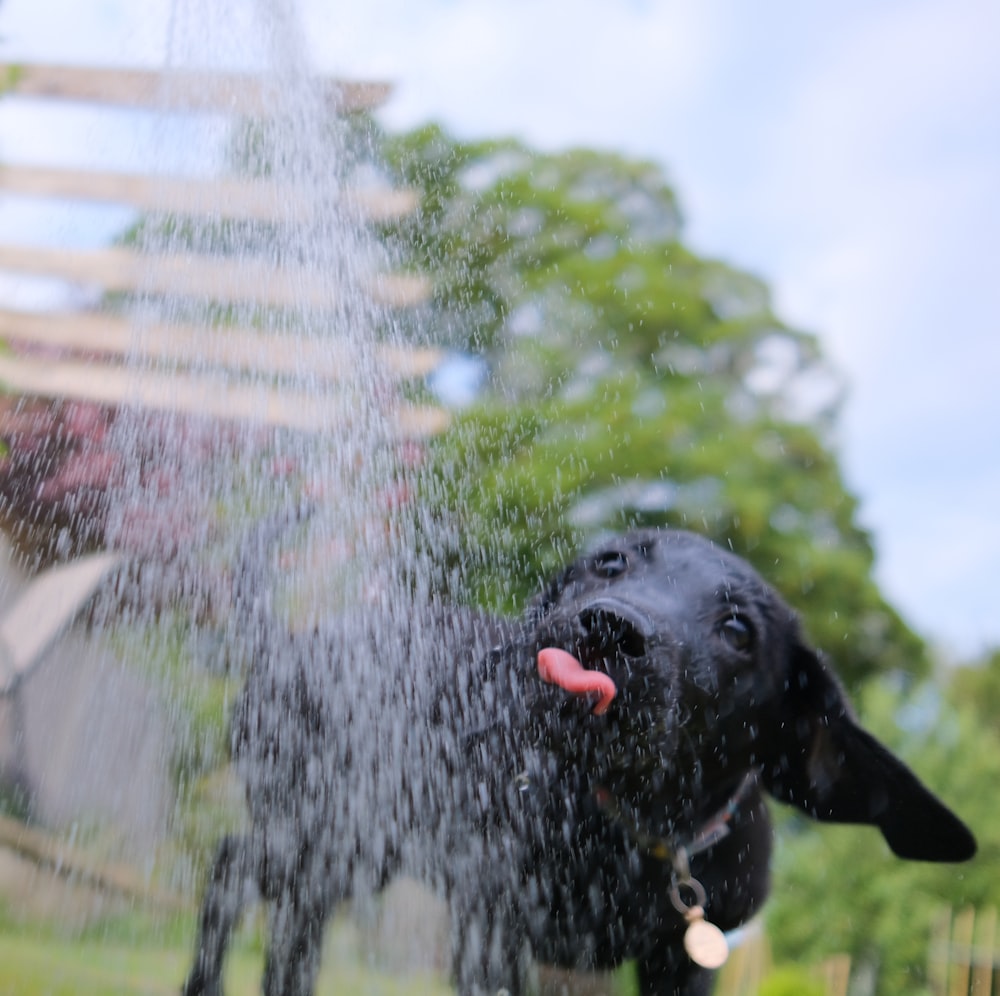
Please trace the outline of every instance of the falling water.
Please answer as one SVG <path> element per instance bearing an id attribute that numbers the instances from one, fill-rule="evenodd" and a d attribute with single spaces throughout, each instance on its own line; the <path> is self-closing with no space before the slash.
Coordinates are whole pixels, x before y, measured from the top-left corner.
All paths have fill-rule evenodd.
<path id="1" fill-rule="evenodd" d="M 188 550 L 198 550 L 210 538 L 203 530 L 245 526 L 246 512 L 274 511 L 274 502 L 316 501 L 314 550 L 349 550 L 372 533 L 374 503 L 395 472 L 390 452 L 394 428 L 388 408 L 392 387 L 376 356 L 376 339 L 393 338 L 392 314 L 371 295 L 390 263 L 350 209 L 348 200 L 359 166 L 358 140 L 333 114 L 330 101 L 308 70 L 297 23 L 288 5 L 259 4 L 254 20 L 240 26 L 259 46 L 257 70 L 265 79 L 263 114 L 236 123 L 226 120 L 228 169 L 260 180 L 274 209 L 273 220 L 248 222 L 227 217 L 222 187 L 217 208 L 207 218 L 149 219 L 140 236 L 141 248 L 155 257 L 182 260 L 193 252 L 237 262 L 239 287 L 194 297 L 147 295 L 137 304 L 135 365 L 139 374 L 193 367 L 207 386 L 194 407 L 211 410 L 211 394 L 245 386 L 246 378 L 214 360 L 215 349 L 249 331 L 278 344 L 295 411 L 289 413 L 294 423 L 302 415 L 313 432 L 268 431 L 266 417 L 275 385 L 264 354 L 251 384 L 250 422 L 240 428 L 154 414 L 132 426 L 122 444 L 133 451 L 133 478 L 126 481 L 119 500 L 117 529 L 127 536 L 129 504 L 134 503 L 176 542 L 192 529 Z M 205 5 L 177 3 L 174 10 L 174 47 L 185 53 L 191 38 L 210 51 L 223 31 L 233 46 L 228 10 L 213 20 Z M 202 351 L 180 361 L 148 360 L 147 339 L 163 323 L 212 329 Z M 284 298 L 276 308 L 244 296 L 258 291 Z M 317 355 L 340 367 L 334 378 L 314 368 Z M 140 451 L 154 441 L 155 457 Z M 164 97 L 169 100 L 170 76 L 166 76 Z M 290 286 L 280 286 L 282 270 Z"/>
<path id="2" fill-rule="evenodd" d="M 335 703 L 351 703 L 337 719 L 352 731 L 349 748 L 359 779 L 347 816 L 375 841 L 383 828 L 363 825 L 386 808 L 370 772 L 396 763 L 399 737 L 370 735 L 398 677 L 401 648 L 392 635 L 416 599 L 430 597 L 432 536 L 414 544 L 412 511 L 400 512 L 400 494 L 408 488 L 413 452 L 400 430 L 401 390 L 382 358 L 382 346 L 402 344 L 385 282 L 395 263 L 361 220 L 352 196 L 373 171 L 368 129 L 333 113 L 330 96 L 309 68 L 305 42 L 290 2 L 216 6 L 193 0 L 175 0 L 162 100 L 169 107 L 176 69 L 248 69 L 266 81 L 261 112 L 238 120 L 204 115 L 185 122 L 164 114 L 164 139 L 204 142 L 207 167 L 218 171 L 218 201 L 208 213 L 146 214 L 135 232 L 136 247 L 150 258 L 142 292 L 123 304 L 135 333 L 131 356 L 132 396 L 110 423 L 104 451 L 117 456 L 102 542 L 127 558 L 119 582 L 100 598 L 93 632 L 107 663 L 99 665 L 103 700 L 94 710 L 86 764 L 132 800 L 113 813 L 116 854 L 137 866 L 153 888 L 194 901 L 219 831 L 240 824 L 239 794 L 226 788 L 226 716 L 258 634 L 247 631 L 250 604 L 264 603 L 291 633 L 340 619 L 343 652 L 335 663 L 315 661 L 336 683 Z M 223 286 L 174 294 L 160 286 L 164 269 L 181 265 L 181 279 L 196 278 L 193 255 L 229 260 L 242 284 L 233 295 Z M 228 217 L 224 174 L 255 178 L 275 213 L 265 221 Z M 197 348 L 162 350 L 165 330 L 195 330 Z M 359 634 L 379 629 L 380 661 L 352 652 Z M 238 420 L 204 416 L 224 398 L 238 396 L 243 407 Z M 232 345 L 250 352 L 248 372 L 219 359 Z M 293 402 L 274 418 L 276 396 Z M 356 881 L 361 897 L 377 883 Z"/>
<path id="3" fill-rule="evenodd" d="M 230 20 L 231 10 L 208 12 L 204 4 L 177 0 L 172 17 L 176 63 L 214 53 L 223 34 L 232 46 L 234 29 L 244 31 L 256 50 L 248 54 L 267 83 L 263 115 L 226 125 L 228 167 L 265 183 L 277 212 L 274 221 L 240 222 L 225 217 L 226 205 L 201 220 L 149 219 L 140 236 L 142 250 L 156 257 L 181 258 L 192 251 L 235 259 L 250 273 L 260 264 L 291 273 L 303 288 L 277 308 L 250 301 L 144 295 L 135 307 L 135 373 L 177 372 L 175 361 L 150 361 L 145 337 L 162 323 L 211 328 L 212 340 L 194 360 L 195 372 L 221 393 L 247 378 L 212 362 L 213 346 L 246 330 L 279 341 L 292 370 L 277 382 L 264 363 L 250 382 L 261 416 L 236 424 L 150 410 L 123 424 L 121 444 L 130 471 L 116 496 L 112 529 L 116 545 L 144 553 L 124 594 L 133 634 L 190 660 L 170 667 L 165 690 L 172 707 L 180 757 L 197 757 L 202 750 L 188 714 L 191 704 L 185 668 L 242 676 L 242 655 L 253 641 L 239 608 L 246 600 L 273 599 L 273 611 L 289 628 L 302 631 L 339 617 L 344 651 L 336 662 L 315 662 L 337 684 L 337 702 L 349 701 L 354 770 L 362 774 L 393 760 L 368 734 L 386 698 L 385 682 L 392 681 L 393 649 L 386 638 L 381 672 L 350 649 L 364 628 L 385 626 L 410 602 L 410 582 L 422 573 L 401 559 L 409 544 L 393 498 L 405 479 L 398 419 L 398 389 L 379 357 L 378 346 L 396 341 L 395 317 L 379 286 L 393 262 L 360 220 L 351 198 L 371 167 L 366 130 L 334 115 L 329 97 L 307 65 L 305 44 L 291 4 L 258 3 L 242 24 Z M 268 427 L 263 417 L 275 388 L 289 392 L 311 423 L 308 430 Z M 361 777 L 351 818 L 370 819 L 372 787 Z M 181 825 L 198 807 L 195 790 L 175 811 Z M 339 368 L 332 376 L 314 368 L 316 356 L 335 357 Z M 261 521 L 284 523 L 266 542 L 255 538 Z M 204 861 L 215 842 L 202 840 Z"/>

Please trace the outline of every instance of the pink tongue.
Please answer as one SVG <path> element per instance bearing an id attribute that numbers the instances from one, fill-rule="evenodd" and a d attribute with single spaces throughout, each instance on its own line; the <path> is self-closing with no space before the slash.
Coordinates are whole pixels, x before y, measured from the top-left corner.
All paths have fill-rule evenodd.
<path id="1" fill-rule="evenodd" d="M 598 695 L 598 700 L 592 711 L 594 715 L 601 715 L 606 712 L 616 694 L 616 687 L 613 681 L 606 673 L 584 669 L 581 663 L 571 654 L 558 648 L 545 648 L 538 653 L 537 662 L 539 675 L 544 682 L 556 685 L 575 695 Z"/>

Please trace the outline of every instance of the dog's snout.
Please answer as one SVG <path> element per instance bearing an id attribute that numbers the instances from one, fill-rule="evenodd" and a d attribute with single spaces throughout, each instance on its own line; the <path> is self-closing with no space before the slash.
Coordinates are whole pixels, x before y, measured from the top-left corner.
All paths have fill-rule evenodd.
<path id="1" fill-rule="evenodd" d="M 580 623 L 590 640 L 605 650 L 613 650 L 627 657 L 636 658 L 644 657 L 647 650 L 646 626 L 643 621 L 636 618 L 630 618 L 610 606 L 596 605 L 584 609 L 579 616 Z"/>

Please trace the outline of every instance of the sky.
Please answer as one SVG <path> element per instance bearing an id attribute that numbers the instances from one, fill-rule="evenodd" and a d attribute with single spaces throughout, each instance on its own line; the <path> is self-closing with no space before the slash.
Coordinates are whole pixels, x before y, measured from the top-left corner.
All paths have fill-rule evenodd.
<path id="1" fill-rule="evenodd" d="M 843 0 L 836 4 L 804 4 L 789 0 L 445 0 L 299 0 L 300 54 L 318 71 L 397 84 L 379 119 L 392 130 L 437 120 L 461 138 L 515 136 L 544 149 L 584 146 L 615 150 L 660 162 L 678 191 L 687 222 L 686 237 L 697 250 L 759 275 L 772 288 L 778 313 L 788 323 L 816 334 L 849 386 L 836 442 L 849 485 L 861 499 L 861 522 L 874 533 L 879 584 L 913 627 L 952 657 L 970 657 L 1000 642 L 997 578 L 1000 558 L 1000 201 L 1000 5 L 993 0 Z M 0 0 L 0 59 L 159 66 L 166 60 L 250 69 L 264 48 L 257 10 L 275 6 L 273 0 Z M 0 156 L 30 162 L 125 166 L 143 145 L 141 120 L 98 112 L 47 119 L 37 105 L 0 101 Z M 1 198 L 0 240 L 28 227 L 72 244 L 122 223 L 114 214 L 43 214 L 38 206 Z M 186 169 L 187 145 L 163 168 Z M 130 144 L 115 139 L 129 128 Z"/>

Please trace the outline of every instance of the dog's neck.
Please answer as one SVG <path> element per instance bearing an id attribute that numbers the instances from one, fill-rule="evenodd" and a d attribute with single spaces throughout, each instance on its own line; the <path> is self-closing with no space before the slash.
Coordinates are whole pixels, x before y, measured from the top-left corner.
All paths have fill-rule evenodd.
<path id="1" fill-rule="evenodd" d="M 757 785 L 759 772 L 752 768 L 741 779 L 721 805 L 713 805 L 706 817 L 696 820 L 688 831 L 659 834 L 643 823 L 608 788 L 598 785 L 593 792 L 599 806 L 611 820 L 621 825 L 629 839 L 642 851 L 652 857 L 672 864 L 676 872 L 686 868 L 689 859 L 708 850 L 728 835 L 733 818 Z"/>

